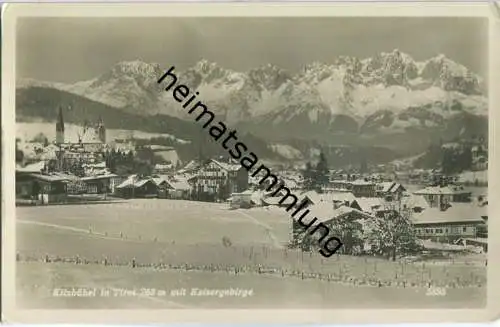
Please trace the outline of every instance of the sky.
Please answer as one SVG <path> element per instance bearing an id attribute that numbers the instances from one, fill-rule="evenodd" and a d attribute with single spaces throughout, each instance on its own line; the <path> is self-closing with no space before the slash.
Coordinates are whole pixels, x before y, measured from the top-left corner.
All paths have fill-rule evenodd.
<path id="1" fill-rule="evenodd" d="M 271 63 L 293 72 L 314 61 L 332 63 L 338 55 L 355 56 L 361 59 L 397 49 L 410 55 L 418 61 L 442 54 L 466 66 L 487 79 L 488 39 L 488 21 L 483 18 L 434 17 L 430 18 L 406 17 L 342 17 L 310 18 L 304 17 L 220 18 L 23 18 L 18 21 L 17 32 L 17 77 L 28 77 L 40 80 L 70 83 L 90 79 L 104 73 L 119 61 L 141 60 L 145 62 L 157 63 L 166 68 L 173 65 L 180 69 L 188 67 L 203 59 L 215 62 L 225 68 L 240 71 L 245 71 L 265 64 Z"/>

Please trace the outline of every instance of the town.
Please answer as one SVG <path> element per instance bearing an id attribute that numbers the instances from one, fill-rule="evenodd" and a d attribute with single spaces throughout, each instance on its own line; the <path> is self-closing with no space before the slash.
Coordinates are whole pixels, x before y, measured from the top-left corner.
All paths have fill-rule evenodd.
<path id="1" fill-rule="evenodd" d="M 39 142 L 25 142 L 16 155 L 16 205 L 38 205 L 96 203 L 132 198 L 181 200 L 226 203 L 228 208 L 234 210 L 256 207 L 290 206 L 286 192 L 275 194 L 268 189 L 267 176 L 249 176 L 248 171 L 233 160 L 222 157 L 193 160 L 183 165 L 166 162 L 151 165 L 151 160 L 162 147 L 154 144 L 134 146 L 133 141 L 107 143 L 105 126 L 102 120 L 93 125 L 85 123 L 76 143 L 66 142 L 65 133 L 64 112 L 60 106 L 56 125 L 56 139 L 52 142 L 46 139 Z M 277 170 L 272 171 L 280 178 L 281 184 L 308 201 L 310 209 L 322 222 L 345 237 L 342 251 L 347 254 L 366 253 L 385 253 L 394 260 L 404 242 L 391 239 L 392 245 L 381 246 L 370 237 L 374 222 L 391 221 L 380 229 L 403 228 L 398 234 L 414 234 L 424 248 L 442 247 L 467 249 L 478 252 L 487 251 L 487 191 L 479 192 L 459 182 L 455 176 L 445 176 L 438 170 L 405 171 L 372 169 L 372 173 L 360 173 L 359 169 L 329 169 L 325 156 L 321 155 L 317 165 Z M 309 251 L 311 244 L 294 221 L 290 220 L 292 236 L 289 244 Z M 407 222 L 408 226 L 396 223 L 400 218 Z M 339 230 L 341 224 L 351 226 Z M 482 160 L 483 166 L 488 165 Z"/>

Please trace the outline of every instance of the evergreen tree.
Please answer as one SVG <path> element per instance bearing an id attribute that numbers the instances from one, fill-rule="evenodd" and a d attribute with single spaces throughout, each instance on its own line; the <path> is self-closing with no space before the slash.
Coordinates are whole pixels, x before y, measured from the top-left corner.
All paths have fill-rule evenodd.
<path id="1" fill-rule="evenodd" d="M 472 151 L 471 146 L 467 145 L 459 149 L 443 149 L 442 160 L 441 164 L 444 174 L 449 175 L 456 174 L 461 172 L 465 170 L 471 170 L 473 162 L 472 157 Z"/>
<path id="2" fill-rule="evenodd" d="M 460 165 L 461 171 L 468 170 L 470 170 L 471 169 L 473 165 L 472 148 L 470 145 L 466 145 L 464 148 L 462 153 L 460 157 Z"/>
<path id="3" fill-rule="evenodd" d="M 310 190 L 314 189 L 314 177 L 315 173 L 311 163 L 307 162 L 304 171 L 302 172 L 303 176 L 304 184 L 304 189 L 306 190 Z"/>
<path id="4" fill-rule="evenodd" d="M 322 192 L 324 188 L 328 186 L 329 180 L 329 173 L 328 164 L 325 156 L 323 152 L 321 152 L 320 155 L 319 161 L 314 172 L 314 178 L 313 176 L 314 184 L 314 188 L 320 192 Z"/>

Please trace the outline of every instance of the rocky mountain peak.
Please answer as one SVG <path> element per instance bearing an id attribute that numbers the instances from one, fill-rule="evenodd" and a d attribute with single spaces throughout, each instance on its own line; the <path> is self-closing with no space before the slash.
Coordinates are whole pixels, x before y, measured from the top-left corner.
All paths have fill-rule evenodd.
<path id="1" fill-rule="evenodd" d="M 91 87 L 96 88 L 101 87 L 105 87 L 110 83 L 122 83 L 125 85 L 136 84 L 141 88 L 149 89 L 151 88 L 156 89 L 156 78 L 162 74 L 162 70 L 159 64 L 153 63 L 154 64 L 144 62 L 139 60 L 135 60 L 133 61 L 123 61 L 116 64 L 108 71 L 97 78 L 92 82 Z"/>
<path id="2" fill-rule="evenodd" d="M 253 69 L 248 72 L 248 78 L 253 84 L 261 86 L 264 89 L 275 90 L 288 81 L 292 79 L 292 76 L 286 71 L 275 65 L 271 64 L 266 64 L 266 65 Z"/>

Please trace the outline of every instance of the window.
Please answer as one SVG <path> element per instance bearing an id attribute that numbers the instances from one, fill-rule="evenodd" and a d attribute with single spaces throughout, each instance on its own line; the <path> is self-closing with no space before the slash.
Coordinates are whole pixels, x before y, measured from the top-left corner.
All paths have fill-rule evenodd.
<path id="1" fill-rule="evenodd" d="M 463 227 L 463 232 L 467 232 L 467 227 Z"/>

